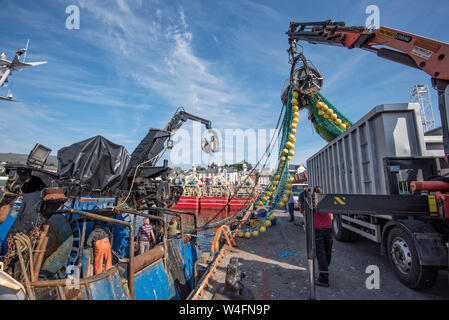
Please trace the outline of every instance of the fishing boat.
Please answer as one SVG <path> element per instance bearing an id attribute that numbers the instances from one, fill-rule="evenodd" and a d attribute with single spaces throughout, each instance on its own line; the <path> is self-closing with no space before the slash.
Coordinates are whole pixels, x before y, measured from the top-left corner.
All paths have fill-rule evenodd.
<path id="1" fill-rule="evenodd" d="M 46 170 L 45 163 L 52 150 L 38 143 L 30 153 L 26 164 L 9 164 L 4 167 L 8 178 L 4 187 L 0 188 L 0 299 L 103 300 L 126 300 L 131 299 L 154 300 L 185 299 L 195 286 L 195 264 L 200 256 L 196 235 L 197 219 L 196 213 L 175 211 L 169 208 L 177 201 L 183 190 L 178 186 L 171 186 L 166 178 L 169 170 L 166 159 L 161 167 L 155 164 L 164 150 L 165 143 L 172 133 L 188 119 L 202 122 L 210 129 L 209 121 L 178 110 L 163 130 L 151 128 L 131 155 L 126 149 L 100 136 L 89 138 L 58 150 L 58 172 Z M 111 267 L 107 261 L 104 267 L 97 261 L 90 235 L 97 226 L 108 231 L 111 246 L 105 251 L 111 258 Z M 146 218 L 150 220 L 156 238 L 152 248 L 144 252 L 136 252 L 136 235 L 140 222 Z M 178 221 L 179 232 L 172 236 L 168 236 L 168 223 L 174 219 Z M 191 225 L 190 236 L 184 235 L 184 225 L 188 219 Z"/>
<path id="2" fill-rule="evenodd" d="M 184 179 L 183 184 L 183 192 L 173 209 L 176 210 L 190 211 L 195 212 L 200 220 L 208 219 L 213 217 L 220 218 L 225 218 L 243 209 L 253 200 L 255 188 L 251 179 L 242 176 L 241 183 L 237 182 L 234 184 L 227 183 L 223 176 L 219 175 L 201 182 L 195 174 L 191 174 Z"/>
<path id="3" fill-rule="evenodd" d="M 125 209 L 120 213 L 107 213 L 109 207 L 115 204 L 116 199 L 104 197 L 81 197 L 66 203 L 64 213 L 52 215 L 44 226 L 36 226 L 38 237 L 28 236 L 30 244 L 37 243 L 36 250 L 27 251 L 22 248 L 22 258 L 16 259 L 8 255 L 11 239 L 22 241 L 19 237 L 8 238 L 7 235 L 24 211 L 32 196 L 27 196 L 15 203 L 0 227 L 1 255 L 8 257 L 0 266 L 0 299 L 105 300 L 124 300 L 133 299 L 154 300 L 185 299 L 194 286 L 194 266 L 200 254 L 195 238 L 185 237 L 182 233 L 172 238 L 167 237 L 167 216 L 175 216 L 183 227 L 183 215 L 169 210 L 162 215 L 154 215 L 158 212 L 135 212 Z M 93 229 L 93 224 L 100 220 L 104 226 L 113 230 L 112 252 L 113 267 L 99 274 L 93 275 L 93 249 L 83 247 L 85 240 Z M 159 242 L 150 250 L 142 254 L 135 255 L 134 228 L 139 217 L 148 217 L 155 227 L 155 232 Z M 24 276 L 25 286 L 20 282 Z"/>

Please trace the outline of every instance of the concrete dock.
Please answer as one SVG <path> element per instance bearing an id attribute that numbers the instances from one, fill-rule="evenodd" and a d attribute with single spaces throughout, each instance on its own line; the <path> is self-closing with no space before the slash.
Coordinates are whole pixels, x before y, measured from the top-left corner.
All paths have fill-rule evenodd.
<path id="1" fill-rule="evenodd" d="M 278 210 L 274 213 L 277 218 L 277 224 L 272 226 L 255 238 L 236 238 L 237 246 L 237 252 L 233 253 L 228 252 L 224 257 L 203 295 L 200 299 L 210 300 L 215 292 L 224 284 L 226 269 L 231 257 L 239 257 L 240 268 L 247 276 L 242 280 L 246 288 L 251 290 L 257 300 L 296 300 L 309 299 L 309 288 L 304 228 L 288 221 L 289 215 L 283 211 Z M 332 260 L 330 267 L 330 288 L 316 287 L 316 293 L 317 299 L 341 300 L 354 300 L 358 299 L 367 300 L 428 299 L 430 300 L 449 299 L 448 271 L 439 271 L 437 282 L 433 288 L 419 291 L 410 289 L 401 283 L 397 278 L 386 256 L 380 256 L 380 245 L 364 239 L 358 239 L 352 242 L 345 243 L 334 240 Z M 366 273 L 366 268 L 371 265 L 376 265 L 380 271 L 380 289 L 367 289 L 365 282 L 370 274 Z M 295 211 L 296 222 L 302 221 L 299 212 Z"/>

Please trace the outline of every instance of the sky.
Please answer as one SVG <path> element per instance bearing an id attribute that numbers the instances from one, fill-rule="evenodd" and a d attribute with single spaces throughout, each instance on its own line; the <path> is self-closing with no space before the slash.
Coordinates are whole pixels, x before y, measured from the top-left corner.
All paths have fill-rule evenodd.
<path id="1" fill-rule="evenodd" d="M 0 88 L 0 94 L 5 96 L 10 88 L 19 103 L 0 102 L 0 152 L 28 153 L 37 142 L 52 148 L 54 154 L 60 148 L 96 135 L 102 135 L 115 143 L 124 145 L 130 154 L 151 127 L 163 128 L 180 105 L 187 111 L 210 120 L 216 129 L 274 129 L 281 107 L 280 94 L 289 76 L 287 31 L 290 21 L 321 21 L 329 19 L 343 21 L 348 25 L 365 25 L 367 5 L 377 5 L 380 10 L 380 25 L 390 27 L 449 43 L 449 1 L 440 1 L 283 1 L 229 0 L 225 1 L 91 0 L 47 1 L 1 0 L 0 25 L 0 50 L 9 58 L 30 39 L 27 61 L 48 60 L 47 64 L 13 73 L 9 88 Z M 378 57 L 366 51 L 303 43 L 304 53 L 322 73 L 325 81 L 321 93 L 354 123 L 378 104 L 410 102 L 410 87 L 416 84 L 430 84 L 430 77 L 425 73 Z M 317 134 L 303 111 L 300 118 L 292 163 L 300 165 L 327 143 Z M 80 9 L 80 29 L 66 29 L 66 7 L 74 4 Z M 435 118 L 439 119 L 436 94 L 432 91 Z"/>

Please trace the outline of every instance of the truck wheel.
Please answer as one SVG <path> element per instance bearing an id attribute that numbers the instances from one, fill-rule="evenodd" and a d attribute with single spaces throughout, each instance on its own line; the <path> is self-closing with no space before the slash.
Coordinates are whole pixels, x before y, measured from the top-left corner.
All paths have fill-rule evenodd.
<path id="1" fill-rule="evenodd" d="M 341 215 L 334 215 L 333 218 L 332 222 L 333 230 L 335 238 L 339 241 L 346 242 L 351 241 L 351 231 L 342 227 L 341 219 Z"/>
<path id="2" fill-rule="evenodd" d="M 415 243 L 410 235 L 400 227 L 395 227 L 388 233 L 388 256 L 391 264 L 394 268 L 396 274 L 401 282 L 413 289 L 423 289 L 432 287 L 437 279 L 438 267 L 427 266 L 423 266 L 420 264 Z"/>

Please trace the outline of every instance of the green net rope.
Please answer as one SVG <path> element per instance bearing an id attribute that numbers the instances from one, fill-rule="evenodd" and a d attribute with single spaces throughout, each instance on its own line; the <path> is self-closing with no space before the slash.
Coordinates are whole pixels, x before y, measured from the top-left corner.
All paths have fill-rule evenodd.
<path id="1" fill-rule="evenodd" d="M 352 122 L 345 116 L 331 103 L 322 95 L 319 93 L 307 97 L 307 101 L 310 109 L 313 114 L 315 121 L 313 122 L 316 130 L 326 141 L 330 142 L 344 132 L 347 129 L 343 129 L 338 125 L 336 123 L 325 118 L 319 114 L 320 109 L 316 106 L 319 102 L 323 103 L 336 114 L 338 119 L 345 123 L 347 127 L 352 126 Z"/>
<path id="2" fill-rule="evenodd" d="M 255 231 L 266 225 L 266 221 L 268 220 L 275 209 L 281 204 L 286 205 L 289 197 L 284 193 L 288 189 L 291 193 L 292 185 L 290 184 L 289 163 L 288 156 L 294 156 L 294 147 L 286 146 L 292 131 L 292 123 L 294 116 L 292 100 L 293 100 L 294 87 L 290 86 L 285 112 L 280 129 L 281 133 L 279 141 L 278 160 L 275 173 L 272 179 L 268 185 L 260 195 L 235 215 L 210 224 L 206 227 L 218 226 L 243 217 L 248 211 L 254 203 L 266 203 L 264 198 L 269 198 L 270 202 L 268 206 L 266 216 L 253 226 L 231 231 L 232 233 L 239 232 L 245 233 Z M 341 134 L 351 126 L 352 122 L 321 94 L 317 94 L 305 97 L 310 111 L 313 115 L 313 123 L 318 133 L 327 141 L 331 141 Z M 331 117 L 325 118 L 324 114 L 320 114 L 319 102 L 321 102 L 337 116 L 335 117 L 347 126 L 343 128 L 334 121 Z M 213 237 L 215 232 L 191 236 Z M 244 223 L 249 219 L 249 215 L 245 221 L 239 221 Z M 285 157 L 285 161 L 281 161 L 281 157 Z"/>

